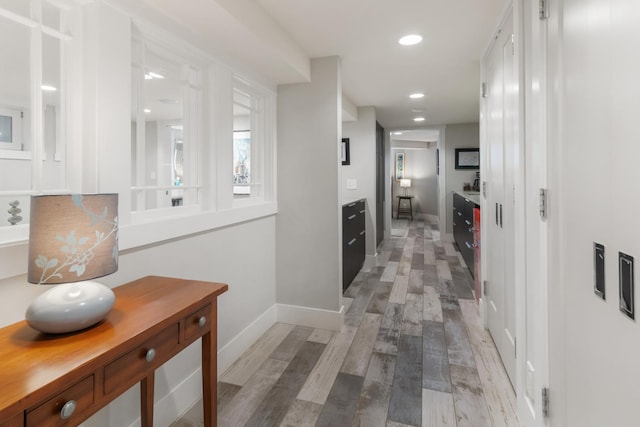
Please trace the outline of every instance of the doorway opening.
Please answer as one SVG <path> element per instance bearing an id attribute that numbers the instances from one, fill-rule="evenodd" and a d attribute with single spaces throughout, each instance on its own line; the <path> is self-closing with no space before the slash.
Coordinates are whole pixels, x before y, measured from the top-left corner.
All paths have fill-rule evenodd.
<path id="1" fill-rule="evenodd" d="M 389 133 L 390 143 L 390 203 L 388 207 L 391 218 L 396 219 L 400 216 L 406 216 L 411 219 L 431 220 L 437 222 L 439 213 L 438 166 L 438 144 L 440 136 L 440 131 L 436 129 L 410 129 L 408 130 L 394 130 Z"/>

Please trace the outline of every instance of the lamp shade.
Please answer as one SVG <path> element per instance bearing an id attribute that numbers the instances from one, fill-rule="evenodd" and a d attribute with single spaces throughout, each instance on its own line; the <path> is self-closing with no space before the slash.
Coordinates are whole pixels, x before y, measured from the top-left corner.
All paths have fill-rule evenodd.
<path id="1" fill-rule="evenodd" d="M 33 196 L 31 200 L 31 210 L 29 244 L 28 282 L 38 284 L 57 284 L 88 280 L 114 273 L 118 267 L 118 215 L 117 210 L 118 194 L 72 194 L 70 195 L 55 195 Z"/>
<path id="2" fill-rule="evenodd" d="M 36 330 L 47 333 L 68 333 L 87 328 L 100 322 L 113 307 L 115 300 L 114 292 L 105 285 L 89 280 L 116 272 L 118 265 L 118 233 L 117 194 L 86 194 L 33 196 L 31 202 L 28 277 L 29 283 L 57 285 L 37 297 L 28 307 L 25 316 L 27 323 Z"/>
<path id="3" fill-rule="evenodd" d="M 400 187 L 407 188 L 411 187 L 411 180 L 409 179 L 401 179 L 400 182 Z"/>

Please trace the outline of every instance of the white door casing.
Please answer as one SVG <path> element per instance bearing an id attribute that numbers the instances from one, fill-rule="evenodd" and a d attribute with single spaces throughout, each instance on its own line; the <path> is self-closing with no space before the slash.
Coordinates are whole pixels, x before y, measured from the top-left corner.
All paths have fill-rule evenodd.
<path id="1" fill-rule="evenodd" d="M 482 61 L 482 80 L 487 86 L 485 95 L 481 100 L 481 146 L 482 178 L 487 184 L 487 193 L 482 199 L 482 246 L 483 278 L 488 284 L 488 294 L 483 296 L 480 309 L 493 336 L 517 395 L 518 416 L 521 425 L 528 427 L 544 427 L 550 421 L 543 416 L 541 389 L 552 385 L 549 366 L 549 273 L 551 264 L 556 264 L 549 248 L 549 223 L 539 215 L 539 189 L 551 187 L 550 161 L 554 159 L 554 149 L 550 146 L 547 121 L 552 113 L 547 104 L 547 95 L 555 89 L 547 84 L 547 73 L 553 73 L 554 62 L 547 59 L 552 52 L 547 50 L 547 30 L 549 21 L 539 18 L 538 3 L 514 0 L 504 14 L 499 28 Z M 504 205 L 502 227 L 496 226 L 496 203 Z M 557 221 L 552 210 L 550 220 Z"/>
<path id="2" fill-rule="evenodd" d="M 486 257 L 488 270 L 485 277 L 488 283 L 488 288 L 486 293 L 487 325 L 502 359 L 507 372 L 514 386 L 516 381 L 516 312 L 514 216 L 515 186 L 519 146 L 517 130 L 518 96 L 518 79 L 516 74 L 512 12 L 510 12 L 498 33 L 495 41 L 486 57 L 485 75 L 487 88 L 485 118 L 486 131 L 485 135 L 484 154 L 487 158 L 484 179 L 487 183 L 486 203 L 482 210 L 485 224 L 483 240 L 483 258 Z"/>

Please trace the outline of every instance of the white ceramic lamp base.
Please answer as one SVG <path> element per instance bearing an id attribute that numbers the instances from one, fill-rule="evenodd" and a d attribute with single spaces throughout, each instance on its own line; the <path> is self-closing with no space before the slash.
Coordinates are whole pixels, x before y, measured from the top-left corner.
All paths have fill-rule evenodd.
<path id="1" fill-rule="evenodd" d="M 87 328 L 97 323 L 105 317 L 115 303 L 115 295 L 110 288 L 94 281 L 85 281 L 57 285 L 37 297 L 30 305 L 25 314 L 25 319 L 30 326 L 39 331 L 49 333 L 67 333 Z"/>

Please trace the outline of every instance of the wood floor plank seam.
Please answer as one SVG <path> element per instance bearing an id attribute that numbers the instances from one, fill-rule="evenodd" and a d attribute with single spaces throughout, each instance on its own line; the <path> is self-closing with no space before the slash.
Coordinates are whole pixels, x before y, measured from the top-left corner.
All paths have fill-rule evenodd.
<path id="1" fill-rule="evenodd" d="M 473 282 L 455 245 L 441 240 L 438 224 L 428 220 L 393 220 L 392 237 L 384 241 L 378 249 L 379 256 L 375 263 L 362 269 L 344 293 L 344 326 L 340 332 L 276 323 L 231 365 L 218 382 L 218 426 L 308 427 L 312 426 L 401 427 L 519 427 L 513 391 L 492 339 L 484 328 L 471 293 Z M 171 427 L 204 427 L 201 401 Z"/>

